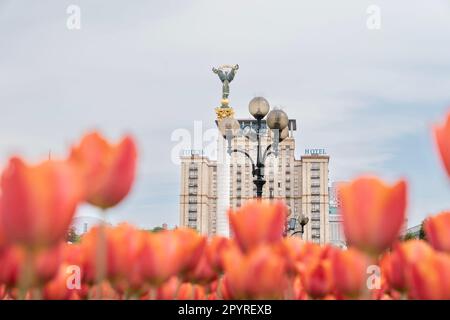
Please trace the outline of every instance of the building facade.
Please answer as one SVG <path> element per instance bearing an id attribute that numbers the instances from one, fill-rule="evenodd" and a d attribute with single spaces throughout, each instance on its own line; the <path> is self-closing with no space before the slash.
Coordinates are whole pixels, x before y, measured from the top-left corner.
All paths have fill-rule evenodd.
<path id="1" fill-rule="evenodd" d="M 329 222 L 329 240 L 330 244 L 343 248 L 346 248 L 347 246 L 343 229 L 343 220 L 341 215 L 339 211 L 340 205 L 340 200 L 338 194 L 338 190 L 340 185 L 347 183 L 342 181 L 336 181 L 331 183 L 330 192 Z"/>
<path id="2" fill-rule="evenodd" d="M 299 159 L 295 159 L 295 140 L 293 134 L 296 129 L 296 121 L 291 119 L 289 123 L 289 137 L 279 145 L 279 152 L 277 156 L 269 155 L 265 164 L 265 173 L 266 183 L 263 190 L 263 199 L 283 199 L 289 207 L 289 218 L 293 217 L 298 218 L 303 215 L 309 217 L 309 222 L 305 227 L 303 238 L 318 243 L 329 243 L 329 199 L 328 172 L 329 156 L 322 153 L 308 151 Z M 180 225 L 192 228 L 203 234 L 211 236 L 217 234 L 217 220 L 218 186 L 221 182 L 217 175 L 218 163 L 197 152 L 181 156 Z M 247 201 L 255 197 L 256 191 L 253 181 L 251 160 L 241 153 L 232 153 L 229 160 L 229 180 L 229 206 L 234 209 L 238 208 Z M 232 148 L 238 148 L 246 152 L 255 158 L 257 144 L 254 137 L 255 120 L 245 119 L 239 119 L 240 128 L 239 134 L 232 139 Z M 268 132 L 263 135 L 262 146 L 269 146 L 272 142 L 272 136 L 270 130 L 262 129 Z"/>

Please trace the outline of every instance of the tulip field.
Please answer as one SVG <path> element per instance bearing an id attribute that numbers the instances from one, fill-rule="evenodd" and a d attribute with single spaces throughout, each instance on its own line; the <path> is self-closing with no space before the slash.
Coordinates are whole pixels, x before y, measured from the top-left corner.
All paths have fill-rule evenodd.
<path id="1" fill-rule="evenodd" d="M 347 249 L 307 242 L 295 237 L 284 237 L 288 209 L 282 200 L 275 201 L 253 200 L 228 213 L 232 238 L 206 237 L 191 229 L 181 228 L 156 232 L 148 232 L 128 224 L 113 226 L 99 225 L 83 235 L 78 243 L 68 243 L 65 238 L 79 205 L 88 204 L 100 208 L 107 217 L 109 208 L 116 206 L 128 195 L 134 183 L 138 153 L 134 139 L 128 135 L 115 145 L 96 132 L 85 136 L 71 147 L 66 155 L 35 164 L 29 163 L 20 156 L 13 156 L 1 172 L 0 197 L 0 300 L 57 300 L 108 299 L 121 300 L 192 299 L 205 300 L 228 299 L 287 299 L 291 300 L 330 299 L 450 299 L 450 212 L 435 213 L 424 221 L 426 240 L 401 241 L 400 232 L 407 216 L 408 184 L 404 179 L 391 184 L 372 176 L 363 176 L 342 185 L 339 192 Z M 450 112 L 444 122 L 434 126 L 432 135 L 443 164 L 443 172 L 450 177 Z"/>

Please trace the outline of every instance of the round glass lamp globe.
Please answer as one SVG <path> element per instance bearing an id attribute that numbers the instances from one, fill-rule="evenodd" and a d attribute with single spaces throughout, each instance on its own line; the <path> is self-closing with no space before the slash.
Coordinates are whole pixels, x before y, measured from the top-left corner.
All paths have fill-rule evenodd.
<path id="1" fill-rule="evenodd" d="M 270 106 L 268 102 L 265 98 L 261 97 L 255 97 L 250 101 L 249 106 L 249 111 L 252 116 L 257 119 L 261 119 L 265 117 L 268 113 L 270 109 Z"/>
<path id="2" fill-rule="evenodd" d="M 273 130 L 275 129 L 282 130 L 289 126 L 288 125 L 289 120 L 287 114 L 283 111 L 279 109 L 274 110 L 270 111 L 267 117 L 267 124 L 269 128 Z"/>

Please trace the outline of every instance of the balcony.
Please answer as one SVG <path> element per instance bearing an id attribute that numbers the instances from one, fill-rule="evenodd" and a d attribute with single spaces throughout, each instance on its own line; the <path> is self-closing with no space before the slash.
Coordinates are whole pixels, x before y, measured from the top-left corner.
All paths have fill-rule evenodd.
<path id="1" fill-rule="evenodd" d="M 320 221 L 320 214 L 314 213 L 312 213 L 311 216 L 311 220 L 314 221 Z"/>

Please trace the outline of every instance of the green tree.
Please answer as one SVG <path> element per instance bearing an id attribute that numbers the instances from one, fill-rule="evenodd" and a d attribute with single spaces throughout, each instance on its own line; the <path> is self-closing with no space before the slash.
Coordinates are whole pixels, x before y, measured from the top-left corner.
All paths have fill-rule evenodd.
<path id="1" fill-rule="evenodd" d="M 414 234 L 412 233 L 407 233 L 403 238 L 402 240 L 405 241 L 411 240 L 416 238 Z"/>
<path id="2" fill-rule="evenodd" d="M 66 241 L 69 242 L 74 243 L 78 243 L 80 240 L 80 236 L 76 234 L 75 228 L 73 227 L 71 227 L 68 231 L 67 235 L 66 236 Z"/>
<path id="3" fill-rule="evenodd" d="M 419 233 L 419 239 L 427 241 L 426 234 L 424 230 L 424 224 L 426 220 L 423 220 L 421 224 L 421 227 Z"/>

